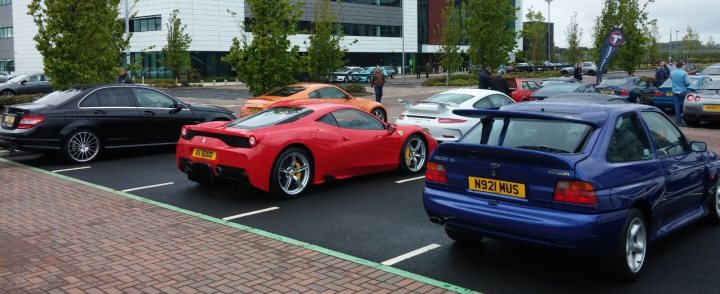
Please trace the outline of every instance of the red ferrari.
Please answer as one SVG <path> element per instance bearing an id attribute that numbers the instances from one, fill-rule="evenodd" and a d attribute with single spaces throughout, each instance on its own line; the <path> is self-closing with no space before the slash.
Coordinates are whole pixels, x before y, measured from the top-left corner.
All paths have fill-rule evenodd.
<path id="1" fill-rule="evenodd" d="M 188 175 L 188 179 L 204 184 L 211 184 L 216 181 L 226 180 L 243 183 L 283 198 L 297 197 L 311 185 L 320 184 L 332 179 L 343 179 L 355 176 L 398 169 L 407 173 L 416 173 L 422 170 L 429 154 L 438 145 L 429 134 L 417 126 L 397 126 L 385 123 L 356 107 L 347 105 L 306 103 L 298 102 L 276 107 L 230 122 L 215 122 L 183 126 L 176 150 L 176 162 L 179 169 Z"/>

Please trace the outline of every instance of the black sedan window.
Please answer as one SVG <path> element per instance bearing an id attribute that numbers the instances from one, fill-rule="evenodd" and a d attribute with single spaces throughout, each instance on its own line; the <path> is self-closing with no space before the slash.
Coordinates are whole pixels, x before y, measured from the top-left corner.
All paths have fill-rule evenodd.
<path id="1" fill-rule="evenodd" d="M 95 92 L 100 103 L 100 107 L 134 107 L 134 106 L 131 100 L 130 94 L 126 88 L 105 88 L 99 90 Z"/>
<path id="2" fill-rule="evenodd" d="M 35 103 L 47 105 L 60 105 L 73 98 L 81 92 L 78 90 L 69 90 L 65 91 L 57 91 L 49 94 L 35 101 Z"/>
<path id="3" fill-rule="evenodd" d="M 295 121 L 312 113 L 314 111 L 308 108 L 292 107 L 276 107 L 242 118 L 231 123 L 228 127 L 249 130 L 251 130 L 287 123 Z"/>
<path id="4" fill-rule="evenodd" d="M 159 92 L 153 90 L 141 88 L 133 88 L 132 90 L 135 94 L 139 107 L 154 108 L 170 108 L 175 106 L 176 102 L 171 98 Z"/>

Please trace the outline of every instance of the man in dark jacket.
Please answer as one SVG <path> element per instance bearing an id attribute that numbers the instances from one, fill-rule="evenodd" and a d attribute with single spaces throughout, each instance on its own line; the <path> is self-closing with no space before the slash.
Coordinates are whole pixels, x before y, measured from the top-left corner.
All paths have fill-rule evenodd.
<path id="1" fill-rule="evenodd" d="M 488 66 L 484 69 L 486 70 L 481 71 L 479 75 L 479 84 L 478 88 L 481 89 L 490 89 L 490 77 L 492 68 Z"/>
<path id="2" fill-rule="evenodd" d="M 655 81 L 656 81 L 655 85 L 656 87 L 660 87 L 669 77 L 668 71 L 666 69 L 665 63 L 661 61 L 656 69 L 655 74 Z"/>
<path id="3" fill-rule="evenodd" d="M 496 75 L 492 80 L 490 85 L 490 89 L 500 92 L 509 96 L 510 96 L 509 85 L 507 81 L 503 78 L 503 72 L 502 70 L 498 70 Z"/>
<path id="4" fill-rule="evenodd" d="M 574 69 L 573 76 L 576 79 L 581 82 L 583 81 L 582 74 L 582 66 L 580 62 L 578 62 L 580 61 L 576 62 L 576 65 Z"/>
<path id="5" fill-rule="evenodd" d="M 127 74 L 125 68 L 120 68 L 118 77 L 116 78 L 115 83 L 126 84 L 133 84 L 133 82 L 132 78 L 128 75 Z"/>
<path id="6" fill-rule="evenodd" d="M 375 94 L 376 102 L 381 103 L 381 101 L 383 93 L 383 89 L 385 82 L 385 76 L 382 71 L 379 65 L 377 65 L 372 76 L 371 87 L 375 89 Z"/>

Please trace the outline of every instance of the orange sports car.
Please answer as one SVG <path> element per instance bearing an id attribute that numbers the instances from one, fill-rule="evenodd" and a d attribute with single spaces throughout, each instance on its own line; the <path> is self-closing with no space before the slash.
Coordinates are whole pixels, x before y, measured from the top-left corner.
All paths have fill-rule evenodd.
<path id="1" fill-rule="evenodd" d="M 240 116 L 246 116 L 267 109 L 272 105 L 279 102 L 301 100 L 313 100 L 331 103 L 351 105 L 358 107 L 384 121 L 387 121 L 387 111 L 382 104 L 371 100 L 356 98 L 336 86 L 327 84 L 311 83 L 301 83 L 287 86 L 270 92 L 260 96 L 249 99 L 242 107 L 240 112 Z"/>

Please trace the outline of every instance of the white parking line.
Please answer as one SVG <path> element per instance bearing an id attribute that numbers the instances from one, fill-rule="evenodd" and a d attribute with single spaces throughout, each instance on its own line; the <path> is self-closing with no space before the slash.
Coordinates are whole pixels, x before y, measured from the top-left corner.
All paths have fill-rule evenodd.
<path id="1" fill-rule="evenodd" d="M 50 172 L 57 173 L 69 171 L 81 170 L 85 169 L 89 169 L 92 167 L 90 166 L 83 166 L 85 167 L 70 168 L 66 169 L 54 170 Z"/>
<path id="2" fill-rule="evenodd" d="M 133 188 L 122 190 L 122 192 L 129 192 L 134 191 L 151 188 L 159 187 L 163 186 L 172 185 L 175 183 L 173 182 L 166 182 L 168 183 L 164 183 L 153 185 L 145 186 L 134 188 Z"/>
<path id="3" fill-rule="evenodd" d="M 252 215 L 266 212 L 279 209 L 279 207 L 271 207 L 269 208 L 263 209 L 255 211 L 245 213 L 227 217 L 223 218 L 223 220 L 231 220 L 248 216 Z"/>
<path id="4" fill-rule="evenodd" d="M 426 246 L 399 256 L 386 261 L 382 262 L 383 265 L 387 265 L 389 266 L 395 264 L 399 262 L 413 257 L 424 253 L 437 248 L 441 246 L 442 245 L 436 244 L 433 244 Z"/>
<path id="5" fill-rule="evenodd" d="M 420 177 L 416 177 L 402 180 L 395 181 L 395 183 L 399 184 L 412 181 L 423 179 L 426 177 L 424 176 L 418 176 Z"/>

